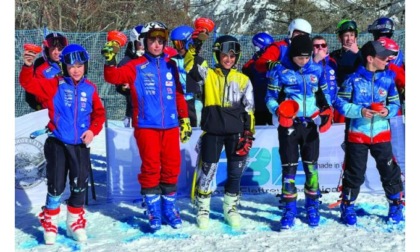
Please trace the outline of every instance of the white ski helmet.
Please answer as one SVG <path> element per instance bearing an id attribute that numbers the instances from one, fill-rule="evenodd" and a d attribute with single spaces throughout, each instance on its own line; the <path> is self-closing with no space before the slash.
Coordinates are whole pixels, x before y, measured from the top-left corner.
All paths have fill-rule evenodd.
<path id="1" fill-rule="evenodd" d="M 130 41 L 134 42 L 135 41 L 139 41 L 140 43 L 140 38 L 141 30 L 143 29 L 143 25 L 139 25 L 141 24 L 138 25 L 131 30 L 130 33 L 129 37 Z"/>
<path id="2" fill-rule="evenodd" d="M 307 21 L 303 19 L 299 18 L 292 20 L 288 27 L 288 37 L 291 39 L 294 31 L 297 30 L 307 33 L 309 35 L 311 34 L 312 30 L 311 24 Z"/>
<path id="3" fill-rule="evenodd" d="M 147 45 L 146 41 L 148 37 L 154 37 L 158 36 L 162 37 L 165 42 L 164 41 L 164 45 L 165 47 L 169 38 L 169 30 L 165 24 L 161 22 L 155 21 L 147 23 L 143 26 L 140 36 L 140 40 L 143 44 L 146 50 L 147 46 Z"/>
<path id="4" fill-rule="evenodd" d="M 141 25 L 139 24 L 130 31 L 130 35 L 129 38 L 132 43 L 132 53 L 134 53 L 140 56 L 144 54 L 144 46 L 143 42 L 144 42 L 141 35 L 141 30 L 143 29 L 143 25 Z M 137 46 L 136 44 L 140 45 L 143 49 L 137 50 Z"/>

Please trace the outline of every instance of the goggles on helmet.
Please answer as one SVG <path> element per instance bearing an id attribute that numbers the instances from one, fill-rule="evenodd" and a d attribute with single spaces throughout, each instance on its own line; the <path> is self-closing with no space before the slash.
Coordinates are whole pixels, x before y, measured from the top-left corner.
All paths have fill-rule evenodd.
<path id="1" fill-rule="evenodd" d="M 220 52 L 227 54 L 230 52 L 233 52 L 235 54 L 239 54 L 241 51 L 240 44 L 238 42 L 232 41 L 227 41 L 229 42 L 224 42 L 219 45 L 219 48 Z"/>
<path id="2" fill-rule="evenodd" d="M 67 39 L 64 37 L 49 37 L 51 38 L 46 38 L 44 42 L 44 45 L 48 47 L 48 48 L 52 48 L 56 47 L 60 49 L 58 50 L 62 50 L 68 43 L 67 44 Z"/>
<path id="3" fill-rule="evenodd" d="M 73 65 L 77 63 L 81 63 L 82 64 L 88 61 L 89 57 L 86 52 L 82 51 L 74 51 L 76 52 L 71 52 L 64 55 L 63 56 L 63 62 L 68 65 Z"/>
<path id="4" fill-rule="evenodd" d="M 160 37 L 165 41 L 167 41 L 169 36 L 168 31 L 169 30 L 161 29 L 153 29 L 149 31 L 148 36 L 149 38 L 154 37 Z"/>
<path id="5" fill-rule="evenodd" d="M 357 25 L 355 21 L 349 20 L 351 21 L 346 21 L 339 26 L 337 30 L 338 33 L 342 33 L 348 31 L 357 31 Z"/>

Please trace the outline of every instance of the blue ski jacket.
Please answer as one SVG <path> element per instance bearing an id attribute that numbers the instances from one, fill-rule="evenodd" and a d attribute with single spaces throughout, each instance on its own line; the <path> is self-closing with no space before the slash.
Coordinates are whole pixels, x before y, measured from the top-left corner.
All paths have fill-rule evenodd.
<path id="1" fill-rule="evenodd" d="M 363 66 L 359 66 L 355 73 L 351 74 L 345 81 L 339 90 L 335 107 L 341 114 L 350 119 L 350 121 L 346 128 L 349 142 L 369 144 L 388 142 L 391 140 L 391 136 L 389 119 L 397 115 L 400 105 L 399 97 L 392 73 L 389 70 L 373 72 L 369 71 Z M 385 105 L 389 112 L 387 116 L 383 117 L 376 115 L 371 119 L 362 117 L 362 108 L 370 108 L 372 103 L 377 103 L 379 102 Z"/>
<path id="2" fill-rule="evenodd" d="M 311 59 L 301 68 L 294 64 L 289 57 L 284 57 L 281 63 L 277 65 L 267 73 L 269 80 L 266 98 L 266 104 L 270 112 L 275 115 L 280 103 L 282 102 L 279 98 L 280 92 L 284 92 L 284 100 L 294 99 L 299 105 L 299 110 L 296 116 L 306 118 L 310 117 L 314 118 L 318 114 L 320 109 L 317 105 L 317 98 L 316 93 L 321 89 L 326 101 L 326 105 L 331 106 L 331 102 L 327 83 L 324 77 L 323 67 L 315 63 Z"/>

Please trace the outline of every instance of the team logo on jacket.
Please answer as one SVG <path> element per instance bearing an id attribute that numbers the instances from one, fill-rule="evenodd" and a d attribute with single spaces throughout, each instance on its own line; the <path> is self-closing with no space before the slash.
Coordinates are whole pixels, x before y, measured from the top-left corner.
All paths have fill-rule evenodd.
<path id="1" fill-rule="evenodd" d="M 45 180 L 46 174 L 46 161 L 43 153 L 44 145 L 40 142 L 34 139 L 23 137 L 15 139 L 15 188 L 20 189 L 27 189 L 32 188 L 36 186 Z"/>
<path id="2" fill-rule="evenodd" d="M 383 97 L 387 95 L 387 91 L 382 88 L 379 88 L 378 92 L 381 97 Z"/>
<path id="3" fill-rule="evenodd" d="M 318 78 L 314 75 L 311 74 L 310 77 L 310 82 L 313 83 L 317 83 L 318 82 Z"/>
<path id="4" fill-rule="evenodd" d="M 166 77 L 169 81 L 170 80 L 173 78 L 172 73 L 168 72 L 166 75 Z"/>
<path id="5" fill-rule="evenodd" d="M 361 87 L 363 88 L 360 88 L 360 93 L 363 95 L 367 95 L 368 93 L 366 88 L 365 87 Z"/>
<path id="6" fill-rule="evenodd" d="M 298 81 L 296 81 L 296 77 L 294 76 L 290 76 L 288 79 L 290 83 L 290 84 L 294 84 Z"/>

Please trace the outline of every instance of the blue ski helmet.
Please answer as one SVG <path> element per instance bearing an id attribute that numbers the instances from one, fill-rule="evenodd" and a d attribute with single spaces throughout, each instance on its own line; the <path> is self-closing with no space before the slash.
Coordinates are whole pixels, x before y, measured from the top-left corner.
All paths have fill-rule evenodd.
<path id="1" fill-rule="evenodd" d="M 183 49 L 187 50 L 189 49 L 189 45 L 193 42 L 191 37 L 194 30 L 192 27 L 185 25 L 181 25 L 183 26 L 179 26 L 172 30 L 171 35 L 170 33 L 170 38 L 172 41 L 174 48 L 178 50 Z"/>
<path id="2" fill-rule="evenodd" d="M 385 17 L 381 17 L 381 18 L 375 20 L 372 24 L 368 26 L 368 32 L 373 34 L 374 38 L 374 40 L 376 40 L 380 37 L 384 36 L 390 38 L 391 38 L 395 29 L 394 24 L 394 22 L 389 18 Z"/>
<path id="3" fill-rule="evenodd" d="M 66 65 L 73 65 L 77 63 L 84 64 L 85 66 L 85 74 L 87 74 L 89 55 L 84 47 L 78 44 L 68 44 L 63 50 L 60 56 L 60 60 L 63 64 L 63 72 L 64 76 L 68 76 L 67 69 Z"/>
<path id="4" fill-rule="evenodd" d="M 256 34 L 255 34 L 252 39 L 252 42 L 254 46 L 259 48 L 261 50 L 268 46 L 269 45 L 274 42 L 274 40 L 272 36 L 265 32 L 261 32 Z"/>

